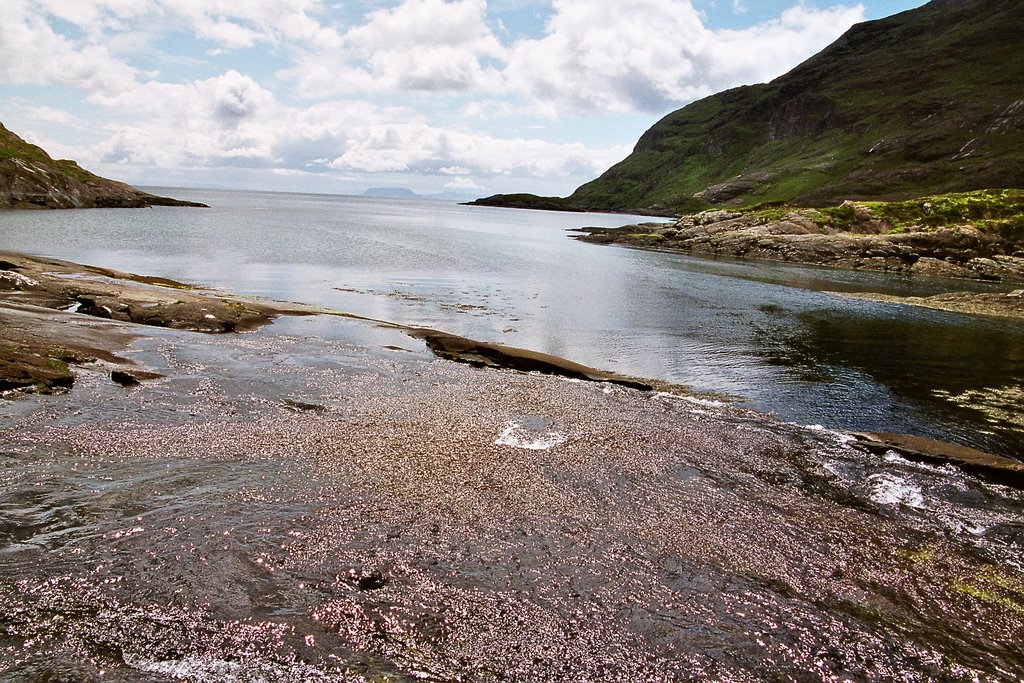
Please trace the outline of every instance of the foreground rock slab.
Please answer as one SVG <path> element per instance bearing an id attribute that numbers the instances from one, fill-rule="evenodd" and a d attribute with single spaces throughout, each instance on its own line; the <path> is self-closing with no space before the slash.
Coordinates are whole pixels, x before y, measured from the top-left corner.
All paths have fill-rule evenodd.
<path id="1" fill-rule="evenodd" d="M 162 327 L 208 333 L 220 333 L 252 330 L 268 323 L 280 314 L 311 314 L 313 310 L 302 306 L 272 305 L 200 289 L 165 278 L 149 277 L 51 259 L 0 251 L 0 343 L 4 352 L 0 358 L 0 390 L 27 387 L 47 392 L 72 385 L 74 376 L 69 366 L 100 360 L 115 363 L 127 363 L 116 354 L 133 338 L 139 336 L 139 326 Z"/>
<path id="2" fill-rule="evenodd" d="M 890 433 L 855 433 L 857 446 L 873 453 L 880 454 L 895 452 L 914 461 L 940 465 L 953 465 L 961 470 L 1001 485 L 1009 486 L 1024 490 L 1024 463 L 993 455 L 976 449 L 913 435 Z"/>
<path id="3" fill-rule="evenodd" d="M 360 320 L 292 317 L 250 334 L 191 335 L 158 330 L 134 355 L 167 378 L 127 391 L 95 375 L 68 394 L 1 403 L 0 572 L 0 678 L 15 680 L 496 680 L 542 682 L 593 680 L 801 680 L 1014 681 L 1024 665 L 1017 635 L 1024 632 L 1024 576 L 1020 563 L 1022 493 L 956 471 L 863 452 L 839 434 L 784 424 L 748 411 L 626 387 L 448 362 L 427 353 L 356 347 L 329 335 L 325 324 L 368 326 Z M 412 345 L 397 329 L 386 340 Z"/>

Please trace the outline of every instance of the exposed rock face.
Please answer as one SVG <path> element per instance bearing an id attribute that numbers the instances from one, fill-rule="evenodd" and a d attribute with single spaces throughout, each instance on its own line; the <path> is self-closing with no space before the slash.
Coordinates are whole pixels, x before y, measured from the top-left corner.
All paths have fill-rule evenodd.
<path id="1" fill-rule="evenodd" d="M 734 181 L 732 182 L 722 183 L 711 186 L 700 192 L 694 194 L 695 197 L 712 204 L 721 204 L 741 196 L 747 193 L 755 187 L 754 182 L 744 181 Z"/>
<path id="2" fill-rule="evenodd" d="M 507 368 L 528 372 L 537 372 L 589 381 L 608 382 L 642 390 L 649 390 L 654 387 L 646 382 L 585 366 L 547 354 L 490 343 L 482 342 L 430 329 L 416 328 L 404 328 L 407 334 L 424 340 L 433 353 L 439 357 L 480 367 Z"/>
<path id="3" fill-rule="evenodd" d="M 134 208 L 152 206 L 184 206 L 201 207 L 206 205 L 158 196 L 143 192 L 129 185 L 97 176 L 83 169 L 74 161 L 52 159 L 44 150 L 23 140 L 0 124 L 0 209 L 35 209 L 39 208 L 58 209 L 81 208 Z"/>

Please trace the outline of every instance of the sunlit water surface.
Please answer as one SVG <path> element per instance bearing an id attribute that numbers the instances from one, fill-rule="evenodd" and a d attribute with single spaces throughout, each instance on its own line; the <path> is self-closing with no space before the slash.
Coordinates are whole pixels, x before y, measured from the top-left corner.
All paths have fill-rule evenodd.
<path id="1" fill-rule="evenodd" d="M 204 284 L 234 292 L 307 303 L 384 320 L 423 326 L 554 354 L 628 375 L 661 379 L 742 398 L 749 406 L 786 420 L 844 429 L 905 432 L 951 440 L 1017 458 L 1024 447 L 1024 324 L 843 298 L 828 291 L 930 294 L 949 286 L 947 282 L 762 263 L 734 263 L 579 243 L 565 230 L 586 225 L 613 226 L 629 222 L 629 217 L 492 209 L 437 202 L 308 195 L 177 190 L 173 194 L 211 204 L 211 209 L 96 210 L 81 212 L 13 212 L 0 216 L 0 243 L 6 248 Z M 958 283 L 957 287 L 985 289 L 985 285 Z"/>

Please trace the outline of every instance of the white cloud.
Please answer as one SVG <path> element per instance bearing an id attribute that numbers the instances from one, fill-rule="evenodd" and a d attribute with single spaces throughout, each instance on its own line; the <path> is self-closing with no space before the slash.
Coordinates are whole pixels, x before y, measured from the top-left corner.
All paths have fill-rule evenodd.
<path id="1" fill-rule="evenodd" d="M 629 149 L 613 143 L 574 143 L 573 117 L 590 117 L 589 134 L 627 119 L 615 113 L 645 112 L 659 114 L 727 86 L 772 79 L 819 49 L 864 15 L 861 5 L 820 10 L 800 3 L 770 22 L 741 31 L 709 30 L 690 0 L 414 0 L 371 0 L 341 4 L 334 0 L 5 0 L 0 28 L 0 86 L 23 84 L 57 86 L 82 93 L 78 109 L 34 108 L 35 122 L 88 130 L 89 140 L 67 150 L 85 161 L 176 170 L 225 166 L 273 169 L 279 174 L 360 177 L 391 173 L 430 178 L 455 189 L 476 190 L 512 178 L 557 184 L 560 179 L 587 180 L 625 156 Z M 543 36 L 503 44 L 491 27 L 500 27 L 499 6 L 549 16 Z M 173 77 L 147 70 L 159 62 Z M 180 36 L 189 49 L 173 52 Z M 544 115 L 546 127 L 530 129 Z"/>
<path id="2" fill-rule="evenodd" d="M 274 42 L 282 40 L 311 41 L 323 44 L 329 43 L 333 32 L 314 19 L 325 10 L 319 0 L 247 0 L 243 2 L 232 0 L 37 0 L 36 4 L 40 15 L 46 14 L 70 23 L 91 35 L 113 32 L 133 32 L 142 24 L 156 22 L 166 26 L 187 28 L 199 37 L 229 48 L 251 47 L 259 41 Z"/>
<path id="3" fill-rule="evenodd" d="M 742 31 L 710 31 L 690 0 L 634 0 L 628 4 L 612 0 L 554 0 L 555 15 L 549 20 L 544 39 L 517 41 L 505 72 L 510 84 L 555 114 L 638 110 L 656 113 L 728 87 L 776 77 L 833 40 L 849 25 L 863 19 L 863 6 L 822 10 L 798 6 L 786 11 L 780 19 Z"/>
<path id="4" fill-rule="evenodd" d="M 487 60 L 499 60 L 506 52 L 485 22 L 486 0 L 405 0 L 398 6 L 369 13 L 362 24 L 346 32 L 332 49 L 301 51 L 293 68 L 282 70 L 281 76 L 296 81 L 297 90 L 305 97 L 321 97 L 356 92 L 412 91 L 419 92 L 461 92 L 492 87 L 501 79 L 496 67 L 484 65 Z"/>
<path id="5" fill-rule="evenodd" d="M 250 77 L 231 70 L 219 76 L 187 84 L 145 83 L 117 95 L 94 95 L 94 103 L 118 111 L 129 123 L 112 127 L 105 141 L 90 148 L 81 158 L 94 158 L 105 164 L 126 164 L 171 168 L 242 166 L 295 171 L 368 175 L 388 173 L 406 173 L 435 177 L 438 183 L 457 182 L 464 188 L 477 187 L 483 179 L 499 177 L 568 178 L 588 179 L 629 152 L 621 147 L 592 149 L 580 144 L 558 144 L 536 139 L 508 138 L 470 130 L 433 125 L 408 108 L 378 106 L 368 102 L 339 100 L 305 108 L 286 106 Z"/>
<path id="6" fill-rule="evenodd" d="M 331 168 L 347 171 L 377 172 L 386 171 L 412 171 L 431 174 L 485 177 L 529 175 L 550 178 L 572 175 L 587 175 L 599 172 L 625 154 L 622 148 L 591 150 L 581 145 L 548 143 L 540 140 L 500 138 L 475 132 L 446 129 L 420 124 L 397 124 L 375 125 L 346 131 L 342 144 L 345 150 L 330 163 Z"/>
<path id="7" fill-rule="evenodd" d="M 0 32 L 0 81 L 24 84 L 63 85 L 94 92 L 115 92 L 134 83 L 139 71 L 112 55 L 104 45 L 93 44 L 83 40 L 72 40 L 54 31 L 44 16 L 31 9 L 28 2 L 11 0 L 5 5 Z"/>
<path id="8" fill-rule="evenodd" d="M 159 3 L 152 0 L 37 0 L 33 4 L 40 16 L 49 15 L 74 25 L 91 37 L 99 36 L 110 30 L 125 31 L 130 30 L 130 23 L 159 11 Z"/>
<path id="9" fill-rule="evenodd" d="M 250 77 L 230 70 L 220 76 L 187 84 L 170 84 L 153 81 L 126 89 L 113 95 L 99 93 L 90 98 L 96 103 L 121 112 L 129 111 L 151 120 L 157 120 L 180 127 L 195 129 L 211 127 L 217 129 L 234 128 L 256 117 L 259 112 L 275 106 L 275 96 Z"/>
<path id="10" fill-rule="evenodd" d="M 81 126 L 83 121 L 69 112 L 51 107 L 47 106 L 41 106 L 37 107 L 29 106 L 21 108 L 22 114 L 33 121 L 41 123 L 54 123 L 66 126 Z"/>
<path id="11" fill-rule="evenodd" d="M 266 130 L 281 110 L 273 95 L 251 78 L 232 70 L 216 77 L 187 84 L 148 83 L 134 86 L 114 95 L 96 94 L 91 101 L 117 112 L 132 123 L 117 127 L 115 133 L 96 148 L 104 162 L 145 163 L 165 167 L 181 165 L 211 165 L 224 162 L 235 163 L 243 159 L 256 164 L 269 164 L 272 159 L 271 135 Z"/>
<path id="12" fill-rule="evenodd" d="M 240 2 L 233 0 L 161 0 L 161 9 L 166 16 L 180 18 L 199 36 L 228 48 L 248 48 L 259 42 L 302 41 L 326 47 L 336 44 L 338 37 L 334 30 L 321 24 L 315 17 L 325 11 L 320 0 L 247 0 Z"/>
<path id="13" fill-rule="evenodd" d="M 721 31 L 715 33 L 715 40 L 709 44 L 702 56 L 708 65 L 709 80 L 715 90 L 743 83 L 762 82 L 775 78 L 828 45 L 853 24 L 864 20 L 864 9 L 861 4 L 851 8 L 841 7 L 819 10 L 798 5 L 786 10 L 779 19 L 741 31 Z"/>
<path id="14" fill-rule="evenodd" d="M 449 182 L 444 184 L 444 188 L 451 191 L 464 192 L 473 192 L 486 190 L 485 188 L 469 178 L 462 177 L 458 177 Z"/>

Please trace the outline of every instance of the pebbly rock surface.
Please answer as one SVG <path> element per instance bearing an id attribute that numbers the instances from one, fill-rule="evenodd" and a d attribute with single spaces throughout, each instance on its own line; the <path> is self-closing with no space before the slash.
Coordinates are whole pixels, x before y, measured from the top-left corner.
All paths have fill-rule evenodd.
<path id="1" fill-rule="evenodd" d="M 421 350 L 402 353 L 353 345 L 305 318 L 250 335 L 170 335 L 133 355 L 168 377 L 127 391 L 97 377 L 57 400 L 0 401 L 0 451 L 4 464 L 0 501 L 0 624 L 0 681 L 500 681 L 538 683 L 581 681 L 1019 681 L 1024 665 L 1024 573 L 1020 561 L 1022 492 L 949 468 L 922 464 L 820 428 L 805 428 L 732 407 L 654 392 L 437 360 Z M 870 441 L 899 441 L 922 453 L 931 447 L 880 433 Z M 368 323 L 334 318 L 339 327 Z"/>

